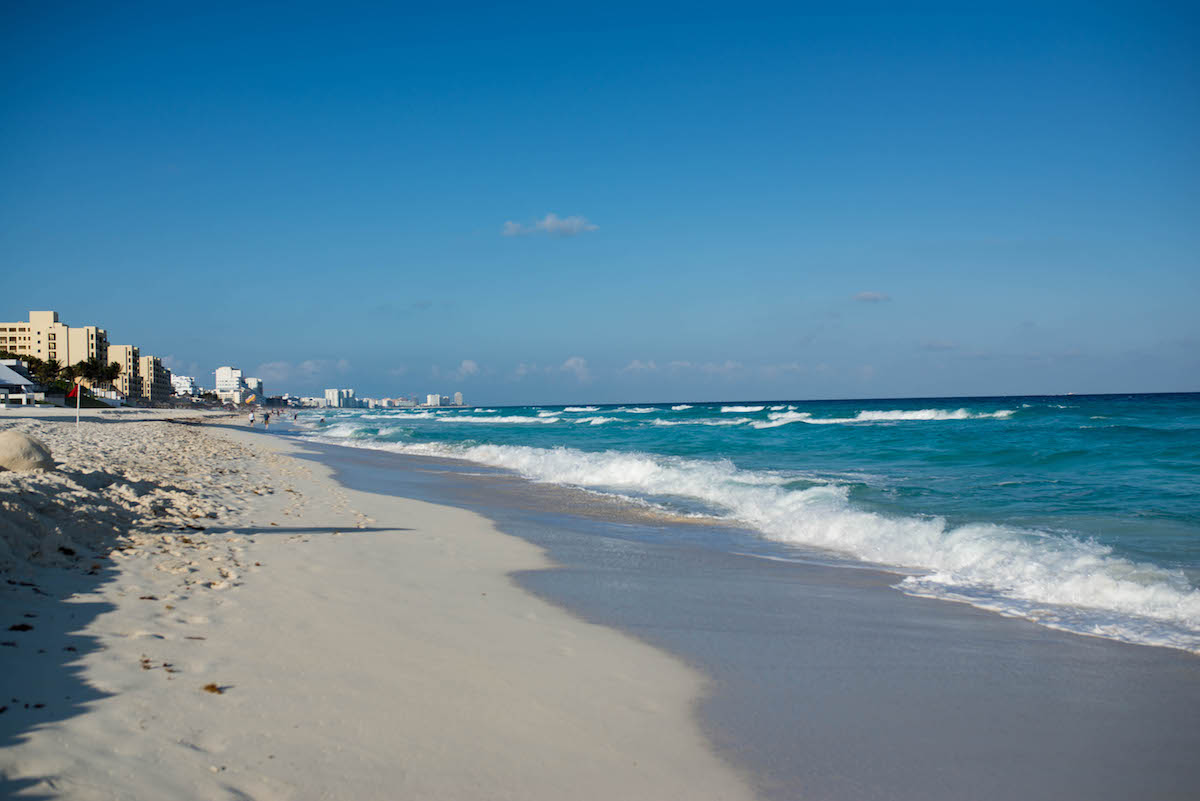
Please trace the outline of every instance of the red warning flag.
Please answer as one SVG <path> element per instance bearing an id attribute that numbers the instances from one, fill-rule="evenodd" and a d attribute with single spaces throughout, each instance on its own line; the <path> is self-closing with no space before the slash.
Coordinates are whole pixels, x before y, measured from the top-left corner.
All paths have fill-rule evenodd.
<path id="1" fill-rule="evenodd" d="M 66 396 L 67 399 L 74 398 L 78 395 L 80 386 L 77 382 Z"/>

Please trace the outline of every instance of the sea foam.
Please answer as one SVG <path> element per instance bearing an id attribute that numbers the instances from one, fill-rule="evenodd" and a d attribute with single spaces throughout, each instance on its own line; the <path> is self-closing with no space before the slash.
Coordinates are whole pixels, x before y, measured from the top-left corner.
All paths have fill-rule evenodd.
<path id="1" fill-rule="evenodd" d="M 1077 536 L 982 523 L 951 526 L 941 517 L 888 516 L 853 506 L 847 486 L 831 483 L 797 489 L 788 487 L 794 476 L 737 469 L 732 463 L 612 451 L 588 452 L 565 447 L 547 448 L 506 445 L 449 445 L 441 443 L 387 443 L 356 438 L 340 425 L 321 432 L 317 439 L 415 454 L 460 458 L 514 471 L 532 480 L 623 494 L 636 499 L 678 497 L 700 502 L 719 518 L 755 529 L 765 538 L 797 546 L 834 552 L 910 572 L 897 587 L 910 594 L 955 600 L 1079 633 L 1099 635 L 1130 642 L 1169 646 L 1200 653 L 1200 592 L 1190 586 L 1182 572 L 1118 557 L 1107 547 Z M 967 416 L 942 418 L 931 416 L 913 419 L 971 419 Z M 520 418 L 534 423 L 546 418 Z"/>
<path id="2" fill-rule="evenodd" d="M 1005 419 L 1015 414 L 1014 410 L 1000 410 L 995 412 L 973 413 L 964 408 L 954 410 L 930 409 L 912 410 L 860 411 L 855 417 L 845 418 L 815 418 L 808 412 L 785 411 L 769 413 L 767 421 L 755 421 L 752 426 L 760 429 L 773 428 L 794 423 L 802 423 L 816 425 L 940 421 L 979 419 Z"/>
<path id="3" fill-rule="evenodd" d="M 534 424 L 538 423 L 545 424 L 557 423 L 561 418 L 554 416 L 541 416 L 537 417 L 517 416 L 495 416 L 491 417 L 434 417 L 439 422 L 448 423 L 495 424 Z"/>

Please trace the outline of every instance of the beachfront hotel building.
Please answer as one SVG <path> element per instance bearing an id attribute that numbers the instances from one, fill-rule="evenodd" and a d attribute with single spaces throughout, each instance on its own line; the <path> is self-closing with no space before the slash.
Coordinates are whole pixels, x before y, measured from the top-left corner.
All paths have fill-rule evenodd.
<path id="1" fill-rule="evenodd" d="M 219 399 L 223 402 L 241 405 L 251 393 L 247 386 L 246 380 L 241 369 L 228 366 L 220 366 L 215 372 L 215 391 Z"/>
<path id="2" fill-rule="evenodd" d="M 220 366 L 215 372 L 215 388 L 218 395 L 223 392 L 232 392 L 246 388 L 242 370 L 228 366 Z"/>
<path id="3" fill-rule="evenodd" d="M 196 386 L 194 377 L 190 376 L 178 375 L 172 373 L 170 377 L 172 388 L 175 394 L 181 396 L 199 394 Z"/>
<path id="4" fill-rule="evenodd" d="M 151 403 L 168 401 L 172 394 L 171 372 L 163 366 L 159 357 L 151 355 L 139 357 L 139 368 L 141 379 L 141 395 L 143 400 Z"/>
<path id="5" fill-rule="evenodd" d="M 115 382 L 115 386 L 126 398 L 127 402 L 133 402 L 142 399 L 142 381 L 140 367 L 140 349 L 136 346 L 126 345 L 109 346 L 108 353 L 109 360 L 120 365 L 121 371 Z"/>
<path id="6" fill-rule="evenodd" d="M 358 408 L 359 404 L 356 398 L 354 389 L 326 389 L 324 393 L 327 407 L 334 408 Z"/>
<path id="7" fill-rule="evenodd" d="M 74 364 L 95 357 L 104 364 L 108 363 L 108 343 L 106 330 L 93 326 L 71 327 L 61 322 L 56 311 L 30 311 L 28 322 L 0 322 L 0 349 L 19 355 L 30 356 L 46 361 L 53 359 L 65 366 Z"/>

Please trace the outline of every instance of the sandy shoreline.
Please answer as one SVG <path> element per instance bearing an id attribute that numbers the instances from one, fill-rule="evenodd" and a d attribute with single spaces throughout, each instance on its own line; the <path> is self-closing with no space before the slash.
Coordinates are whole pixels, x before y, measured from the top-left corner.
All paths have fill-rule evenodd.
<path id="1" fill-rule="evenodd" d="M 61 470 L 42 476 L 0 473 L 7 569 L 0 590 L 0 625 L 30 627 L 5 632 L 0 664 L 8 686 L 0 719 L 0 794 L 28 797 L 113 798 L 752 798 L 747 782 L 711 752 L 693 718 L 705 680 L 674 658 L 609 628 L 584 622 L 520 589 L 507 574 L 548 565 L 539 548 L 495 530 L 489 521 L 469 511 L 341 488 L 322 466 L 289 457 L 296 444 L 232 426 L 184 426 L 155 421 L 157 413 L 91 414 L 77 432 L 71 416 L 40 411 L 24 415 L 0 411 L 0 427 L 21 427 L 50 441 Z"/>
<path id="2" fill-rule="evenodd" d="M 762 797 L 784 801 L 807 798 L 907 801 L 1013 801 L 1034 798 L 1191 799 L 1200 777 L 1200 660 L 1176 649 L 1133 645 L 1060 631 L 964 605 L 906 595 L 894 588 L 898 576 L 880 570 L 754 558 L 708 527 L 626 512 L 617 504 L 590 505 L 582 494 L 471 463 L 309 442 L 303 458 L 334 469 L 341 485 L 449 505 L 482 513 L 499 528 L 546 550 L 558 567 L 515 574 L 519 585 L 589 621 L 624 631 L 691 664 L 710 677 L 711 689 L 697 710 L 709 742 L 747 774 Z"/>

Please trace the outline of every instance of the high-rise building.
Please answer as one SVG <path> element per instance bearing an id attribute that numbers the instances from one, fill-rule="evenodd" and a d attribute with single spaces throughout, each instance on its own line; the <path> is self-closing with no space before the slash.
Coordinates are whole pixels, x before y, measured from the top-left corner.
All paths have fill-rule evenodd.
<path id="1" fill-rule="evenodd" d="M 108 364 L 108 351 L 107 331 L 93 326 L 72 328 L 60 321 L 56 311 L 29 311 L 29 322 L 0 322 L 0 349 L 20 355 L 30 356 L 47 361 L 54 359 L 64 366 L 74 364 L 92 357 L 98 357 L 103 363 Z"/>
<path id="2" fill-rule="evenodd" d="M 139 369 L 141 377 L 141 391 L 142 399 L 151 403 L 168 401 L 172 393 L 171 371 L 163 366 L 159 357 L 151 355 L 140 356 L 139 363 Z"/>
<path id="3" fill-rule="evenodd" d="M 68 332 L 68 359 L 63 363 L 69 365 L 95 358 L 102 364 L 108 365 L 108 342 L 106 330 L 93 326 L 83 326 L 79 327 L 71 327 Z"/>
<path id="4" fill-rule="evenodd" d="M 441 405 L 441 396 L 437 394 L 428 394 L 426 400 L 426 406 L 437 406 Z"/>
<path id="5" fill-rule="evenodd" d="M 247 390 L 260 396 L 260 397 L 264 395 L 263 384 L 262 379 L 255 377 L 248 377 L 243 380 L 247 389 Z"/>
<path id="6" fill-rule="evenodd" d="M 453 399 L 454 398 L 453 402 L 455 406 L 464 406 L 463 394 L 460 390 L 454 393 Z"/>
<path id="7" fill-rule="evenodd" d="M 198 394 L 198 390 L 196 386 L 194 377 L 181 375 L 172 374 L 170 379 L 173 390 L 175 394 L 181 396 Z"/>
<path id="8" fill-rule="evenodd" d="M 357 408 L 359 404 L 355 397 L 355 389 L 338 389 L 334 388 L 325 390 L 325 394 L 326 406 L 337 408 Z"/>
<path id="9" fill-rule="evenodd" d="M 242 370 L 228 366 L 221 366 L 215 372 L 215 388 L 217 393 L 228 392 L 232 392 L 246 388 L 244 383 Z"/>
<path id="10" fill-rule="evenodd" d="M 129 403 L 142 399 L 142 382 L 140 368 L 140 352 L 138 346 L 126 345 L 109 346 L 109 360 L 120 365 L 121 371 L 115 382 L 115 386 L 126 398 Z"/>

